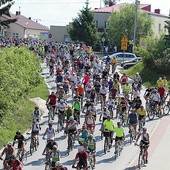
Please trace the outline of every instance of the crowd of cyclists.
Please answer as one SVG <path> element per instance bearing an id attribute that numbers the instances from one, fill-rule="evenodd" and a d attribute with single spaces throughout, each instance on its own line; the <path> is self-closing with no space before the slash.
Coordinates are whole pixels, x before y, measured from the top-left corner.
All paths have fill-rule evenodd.
<path id="1" fill-rule="evenodd" d="M 55 76 L 56 90 L 51 92 L 46 102 L 46 105 L 49 111 L 49 117 L 51 114 L 51 118 L 42 138 L 47 140 L 47 144 L 42 153 L 45 157 L 46 161 L 46 166 L 50 166 L 51 170 L 64 170 L 68 169 L 61 164 L 61 155 L 55 138 L 59 132 L 63 131 L 68 140 L 68 147 L 67 145 L 68 154 L 73 148 L 75 141 L 78 140 L 79 144 L 78 151 L 73 162 L 72 168 L 88 170 L 90 166 L 95 169 L 96 161 L 96 142 L 95 135 L 97 130 L 96 125 L 97 121 L 101 121 L 101 127 L 99 128 L 102 140 L 104 136 L 110 142 L 108 143 L 109 149 L 114 146 L 115 148 L 114 154 L 116 155 L 118 151 L 116 147 L 120 144 L 122 151 L 125 139 L 126 141 L 125 126 L 129 129 L 130 138 L 133 137 L 133 142 L 136 144 L 140 138 L 139 144 L 141 151 L 144 147 L 145 157 L 145 164 L 148 164 L 148 148 L 150 144 L 149 134 L 148 133 L 145 125 L 147 116 L 151 118 L 153 114 L 159 117 L 163 116 L 163 105 L 168 102 L 170 93 L 167 87 L 168 83 L 166 77 L 162 78 L 160 77 L 156 83 L 156 87 L 152 88 L 146 88 L 143 97 L 141 91 L 142 87 L 142 79 L 138 72 L 132 79 L 133 81 L 131 85 L 129 82 L 129 77 L 125 73 L 121 74 L 116 71 L 116 68 L 118 64 L 116 58 L 107 57 L 106 61 L 102 61 L 99 57 L 91 52 L 89 46 L 78 44 L 68 44 L 46 43 L 44 45 L 44 54 L 43 59 L 49 69 L 49 75 L 53 78 Z M 4 167 L 7 169 L 13 168 L 12 170 L 22 170 L 22 160 L 25 150 L 25 139 L 21 132 L 17 131 L 13 141 L 18 140 L 18 148 L 22 153 L 18 160 L 15 155 L 14 143 L 9 142 L 0 155 L 0 159 L 5 155 Z M 39 124 L 41 117 L 40 109 L 36 106 L 33 112 L 33 121 L 31 129 L 31 138 L 35 139 L 38 146 L 39 144 L 39 139 L 38 135 L 41 128 Z M 57 130 L 52 126 L 57 119 L 58 123 Z M 145 101 L 141 100 L 144 96 Z M 15 167 L 13 164 L 15 160 Z M 132 132 L 134 133 L 132 137 Z"/>

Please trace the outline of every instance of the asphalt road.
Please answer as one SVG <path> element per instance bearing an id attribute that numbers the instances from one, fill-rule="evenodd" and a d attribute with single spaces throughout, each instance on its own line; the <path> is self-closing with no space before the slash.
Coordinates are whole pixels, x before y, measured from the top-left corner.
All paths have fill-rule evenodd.
<path id="1" fill-rule="evenodd" d="M 97 105 L 98 114 L 97 117 L 96 127 L 94 135 L 96 140 L 97 145 L 96 162 L 96 170 L 103 170 L 101 169 L 105 168 L 108 170 L 114 170 L 112 169 L 121 170 L 130 170 L 136 169 L 135 164 L 133 164 L 134 160 L 137 159 L 139 151 L 139 147 L 133 145 L 135 144 L 129 144 L 129 136 L 127 127 L 125 127 L 125 132 L 126 136 L 124 149 L 123 150 L 119 158 L 115 160 L 114 155 L 114 146 L 109 150 L 111 151 L 105 154 L 104 153 L 103 148 L 104 144 L 104 140 L 100 140 L 100 133 L 99 128 L 101 127 L 101 123 L 99 122 L 100 106 L 101 105 Z M 43 135 L 45 130 L 48 126 L 47 125 L 47 111 L 46 109 L 46 113 L 41 120 L 43 124 L 41 127 L 40 135 L 39 140 L 40 138 L 40 144 L 37 151 L 31 156 L 28 151 L 28 158 L 23 169 L 26 170 L 40 170 L 44 169 L 45 165 L 45 158 L 42 154 L 44 148 L 46 144 L 46 141 L 42 139 L 42 135 Z M 70 154 L 68 157 L 67 152 L 67 139 L 64 135 L 63 132 L 57 134 L 55 139 L 58 143 L 58 147 L 61 153 L 61 160 L 64 165 L 70 170 L 75 156 L 77 152 L 78 144 L 78 142 L 75 143 L 74 149 Z M 56 77 L 50 77 L 48 73 L 49 72 L 47 68 L 46 67 L 45 63 L 42 64 L 43 72 L 43 76 L 48 85 L 50 91 L 55 91 L 55 87 L 56 85 L 54 81 Z M 157 125 L 161 120 L 159 119 L 155 119 L 154 121 L 150 121 L 146 120 L 147 121 L 146 126 L 148 128 L 148 132 L 149 132 L 151 136 Z M 26 146 L 26 150 L 29 151 L 29 147 L 30 141 L 29 139 Z M 57 117 L 56 119 L 56 116 L 54 122 L 54 127 L 56 128 Z M 144 90 L 141 91 L 141 97 L 142 95 L 143 96 Z M 82 123 L 83 121 L 83 115 L 82 113 L 81 122 Z M 143 97 L 142 97 L 143 105 L 144 103 Z M 28 134 L 25 138 L 29 138 Z M 0 167 L 2 170 L 2 166 L 0 163 Z M 69 98 L 68 101 L 71 101 L 71 98 Z M 81 125 L 79 125 L 79 128 L 81 128 Z M 45 102 L 44 100 L 44 104 L 45 106 Z M 114 120 L 115 122 L 118 120 Z"/>

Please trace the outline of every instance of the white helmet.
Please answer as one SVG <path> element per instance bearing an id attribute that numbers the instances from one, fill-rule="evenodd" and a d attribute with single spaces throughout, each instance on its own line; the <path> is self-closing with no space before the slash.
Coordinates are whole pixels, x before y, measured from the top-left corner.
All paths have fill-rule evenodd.
<path id="1" fill-rule="evenodd" d="M 58 161 L 59 162 L 56 162 L 55 166 L 59 166 L 57 167 L 62 166 L 62 163 Z"/>
<path id="2" fill-rule="evenodd" d="M 84 151 L 84 147 L 83 146 L 79 146 L 78 148 L 78 152 L 80 152 Z"/>

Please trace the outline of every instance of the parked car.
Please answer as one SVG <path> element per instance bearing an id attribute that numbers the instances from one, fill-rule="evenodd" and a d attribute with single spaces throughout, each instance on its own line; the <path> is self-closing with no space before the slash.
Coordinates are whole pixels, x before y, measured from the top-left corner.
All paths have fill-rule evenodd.
<path id="1" fill-rule="evenodd" d="M 135 54 L 131 53 L 124 52 L 126 53 L 122 52 L 117 52 L 119 53 L 115 53 L 111 55 L 109 55 L 110 59 L 114 58 L 112 57 L 116 57 L 116 58 L 119 64 L 120 63 L 126 61 L 132 60 L 137 58 Z M 108 56 L 104 56 L 103 59 L 104 62 Z"/>
<path id="2" fill-rule="evenodd" d="M 121 62 L 121 67 L 124 67 L 122 68 L 127 69 L 133 66 L 142 61 L 142 58 L 138 57 L 137 58 L 130 60 L 124 61 L 126 62 Z"/>

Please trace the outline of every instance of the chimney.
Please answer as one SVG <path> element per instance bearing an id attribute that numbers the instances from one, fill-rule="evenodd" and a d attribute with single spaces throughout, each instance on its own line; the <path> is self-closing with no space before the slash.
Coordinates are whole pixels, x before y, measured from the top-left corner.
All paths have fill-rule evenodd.
<path id="1" fill-rule="evenodd" d="M 114 5 L 116 4 L 110 0 L 109 3 L 109 7 L 113 6 Z"/>
<path id="2" fill-rule="evenodd" d="M 19 15 L 19 11 L 16 11 L 16 16 Z"/>
<path id="3" fill-rule="evenodd" d="M 21 13 L 22 12 L 18 11 L 18 15 L 21 15 Z"/>
<path id="4" fill-rule="evenodd" d="M 155 11 L 153 11 L 157 14 L 160 14 L 160 9 L 155 9 Z"/>
<path id="5" fill-rule="evenodd" d="M 31 20 L 31 17 L 27 18 L 30 20 Z"/>

